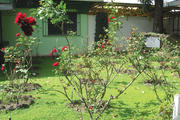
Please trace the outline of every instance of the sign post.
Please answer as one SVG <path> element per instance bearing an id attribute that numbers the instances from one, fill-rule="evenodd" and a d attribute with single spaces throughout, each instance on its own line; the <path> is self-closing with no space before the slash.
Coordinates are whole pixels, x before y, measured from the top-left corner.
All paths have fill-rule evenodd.
<path id="1" fill-rule="evenodd" d="M 147 37 L 146 40 L 146 44 L 145 42 L 146 46 L 146 47 L 155 48 L 160 48 L 160 38 L 158 37 Z"/>
<path id="2" fill-rule="evenodd" d="M 173 114 L 173 119 L 171 120 L 180 120 L 180 94 L 178 94 L 174 96 L 174 101 Z"/>

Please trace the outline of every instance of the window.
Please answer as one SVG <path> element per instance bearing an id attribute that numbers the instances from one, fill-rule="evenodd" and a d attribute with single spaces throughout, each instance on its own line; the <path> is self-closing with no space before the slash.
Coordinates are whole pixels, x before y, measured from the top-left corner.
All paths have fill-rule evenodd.
<path id="1" fill-rule="evenodd" d="M 46 31 L 43 33 L 47 33 L 44 35 L 67 35 L 67 32 L 70 31 L 77 32 L 75 33 L 79 34 L 79 30 L 78 30 L 80 27 L 79 28 L 80 22 L 79 14 L 78 16 L 77 13 L 70 12 L 72 13 L 68 13 L 68 15 L 69 19 L 73 22 L 71 24 L 63 23 L 63 27 L 61 22 L 60 24 L 59 22 L 59 27 L 55 25 L 50 23 L 50 20 L 46 21 L 49 23 L 45 23 L 49 26 L 48 27 L 44 27 L 44 28 L 48 28 L 48 30 L 44 30 Z M 62 26 L 63 30 L 59 29 L 60 26 L 60 29 Z"/>

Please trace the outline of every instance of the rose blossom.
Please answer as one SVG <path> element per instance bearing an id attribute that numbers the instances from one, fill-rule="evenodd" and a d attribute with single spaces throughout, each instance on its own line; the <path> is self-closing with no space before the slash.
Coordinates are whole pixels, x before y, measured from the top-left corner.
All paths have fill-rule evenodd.
<path id="1" fill-rule="evenodd" d="M 50 54 L 50 56 L 53 56 L 53 53 L 57 52 L 57 49 L 55 48 L 54 47 Z"/>
<path id="2" fill-rule="evenodd" d="M 59 65 L 59 62 L 55 62 L 53 65 L 54 67 Z"/>
<path id="3" fill-rule="evenodd" d="M 92 82 L 95 82 L 95 80 L 92 80 Z"/>
<path id="4" fill-rule="evenodd" d="M 4 68 L 2 65 L 1 70 L 4 71 L 5 67 Z"/>
<path id="5" fill-rule="evenodd" d="M 26 16 L 26 14 L 21 12 L 19 13 L 17 13 L 15 20 L 15 24 L 18 24 L 16 23 L 20 24 Z"/>
<path id="6" fill-rule="evenodd" d="M 67 46 L 64 46 L 62 49 L 62 51 L 66 50 L 67 48 Z"/>
<path id="7" fill-rule="evenodd" d="M 21 33 L 17 33 L 16 36 L 18 37 L 20 34 Z"/>

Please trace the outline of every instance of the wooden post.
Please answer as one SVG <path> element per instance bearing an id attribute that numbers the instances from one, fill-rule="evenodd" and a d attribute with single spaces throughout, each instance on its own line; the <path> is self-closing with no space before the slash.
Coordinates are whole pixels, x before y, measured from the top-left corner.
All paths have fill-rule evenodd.
<path id="1" fill-rule="evenodd" d="M 180 94 L 178 94 L 174 96 L 174 101 L 173 114 L 173 120 L 179 120 L 180 118 Z"/>

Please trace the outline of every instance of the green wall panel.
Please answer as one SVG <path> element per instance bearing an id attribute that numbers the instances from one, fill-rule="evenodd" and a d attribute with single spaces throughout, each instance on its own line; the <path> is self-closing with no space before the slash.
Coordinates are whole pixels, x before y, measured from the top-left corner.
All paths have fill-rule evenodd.
<path id="1" fill-rule="evenodd" d="M 87 14 L 81 14 L 81 34 L 83 38 L 83 44 L 82 42 L 83 46 L 82 46 L 84 49 L 87 48 L 88 42 L 88 18 Z"/>
<path id="2" fill-rule="evenodd" d="M 12 0 L 0 0 L 0 3 L 12 3 L 14 1 Z"/>
<path id="3" fill-rule="evenodd" d="M 40 56 L 48 56 L 53 47 L 61 48 L 67 44 L 66 40 L 64 36 L 44 36 L 43 33 L 44 24 L 42 20 L 37 20 L 37 24 L 34 30 L 33 36 L 34 36 L 40 39 L 39 45 L 36 50 L 35 48 L 33 51 L 33 55 Z M 17 10 L 3 12 L 2 15 L 2 29 L 3 41 L 9 41 L 10 45 L 13 45 L 15 42 L 16 37 L 16 33 L 20 32 L 20 30 L 18 26 L 14 24 L 14 20 L 18 12 L 22 12 L 27 14 L 27 16 L 30 16 L 30 12 L 29 9 L 15 9 Z M 75 36 L 70 38 L 70 43 L 74 46 L 75 50 L 74 52 L 77 53 L 81 53 L 86 51 L 87 49 L 87 34 L 88 30 L 87 25 L 88 18 L 87 14 L 80 14 L 80 35 Z"/>

